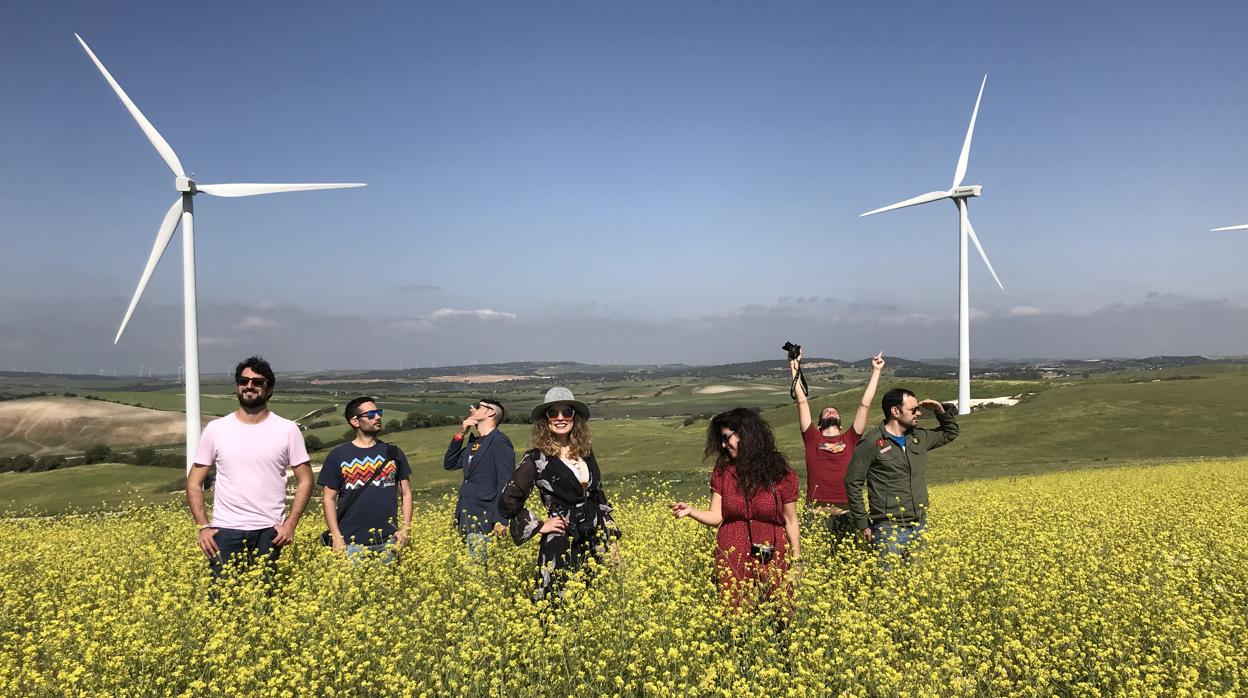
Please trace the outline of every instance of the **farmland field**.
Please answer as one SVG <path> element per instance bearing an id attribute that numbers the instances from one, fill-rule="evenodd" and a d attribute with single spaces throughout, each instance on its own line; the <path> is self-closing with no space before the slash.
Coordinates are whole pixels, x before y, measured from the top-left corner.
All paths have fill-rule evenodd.
<path id="1" fill-rule="evenodd" d="M 345 564 L 313 541 L 320 522 L 307 520 L 280 562 L 276 591 L 267 597 L 254 574 L 224 588 L 220 603 L 208 603 L 206 565 L 193 543 L 195 531 L 180 508 L 147 507 L 118 514 L 0 522 L 0 695 L 521 695 L 1092 696 L 1115 695 L 1243 695 L 1248 689 L 1248 555 L 1238 523 L 1248 502 L 1248 461 L 1214 460 L 1145 467 L 1118 467 L 934 486 L 928 543 L 912 564 L 885 572 L 872 552 L 846 544 L 834 552 L 816 525 L 804 529 L 805 574 L 797 582 L 792 612 L 769 605 L 756 615 L 725 613 L 710 580 L 713 534 L 689 520 L 675 521 L 665 512 L 670 496 L 662 489 L 613 494 L 622 531 L 620 566 L 601 570 L 589 587 L 574 581 L 558 608 L 529 602 L 535 545 L 494 544 L 488 568 L 472 564 L 449 527 L 449 499 L 419 505 L 410 548 L 394 566 Z"/>
<path id="2" fill-rule="evenodd" d="M 85 400 L 68 397 L 39 397 L 0 402 L 0 457 L 19 453 L 35 455 L 73 453 L 98 443 L 113 446 L 161 444 L 184 440 L 185 431 L 184 415 L 116 404 L 97 400 Z"/>

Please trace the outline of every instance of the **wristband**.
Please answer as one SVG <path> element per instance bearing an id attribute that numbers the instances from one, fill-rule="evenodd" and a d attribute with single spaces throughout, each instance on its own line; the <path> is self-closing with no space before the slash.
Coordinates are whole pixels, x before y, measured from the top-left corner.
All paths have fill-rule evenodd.
<path id="1" fill-rule="evenodd" d="M 204 525 L 200 525 L 198 528 L 199 532 L 201 532 L 205 530 L 214 527 L 210 524 L 206 524 Z"/>

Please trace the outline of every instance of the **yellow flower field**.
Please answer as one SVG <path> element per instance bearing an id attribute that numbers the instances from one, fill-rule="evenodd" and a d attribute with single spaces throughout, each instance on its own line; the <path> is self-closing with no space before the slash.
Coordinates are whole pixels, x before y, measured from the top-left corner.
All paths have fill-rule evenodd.
<path id="1" fill-rule="evenodd" d="M 507 539 L 491 548 L 488 570 L 473 564 L 450 529 L 450 502 L 418 510 L 413 527 L 414 543 L 396 566 L 345 564 L 313 541 L 321 527 L 315 516 L 305 519 L 295 546 L 284 552 L 276 594 L 268 598 L 251 578 L 229 587 L 216 605 L 206 599 L 207 571 L 188 516 L 179 508 L 145 508 L 112 515 L 0 521 L 0 696 L 85 695 L 373 696 L 377 695 L 950 696 L 1246 695 L 1248 685 L 1248 461 L 1209 461 L 1143 468 L 1086 471 L 933 487 L 928 545 L 915 564 L 885 573 L 873 554 L 849 545 L 831 555 L 826 537 L 804 530 L 805 571 L 788 624 L 777 623 L 774 609 L 744 618 L 725 612 L 710 581 L 713 532 L 691 522 L 671 520 L 661 491 L 615 497 L 616 517 L 624 533 L 620 567 L 601 570 L 589 588 L 574 583 L 558 609 L 529 602 L 536 543 L 517 548 Z"/>

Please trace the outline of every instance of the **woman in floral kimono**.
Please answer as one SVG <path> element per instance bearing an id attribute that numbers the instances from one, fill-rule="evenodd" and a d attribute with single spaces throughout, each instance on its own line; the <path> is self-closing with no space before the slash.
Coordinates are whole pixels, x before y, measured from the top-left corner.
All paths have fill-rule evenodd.
<path id="1" fill-rule="evenodd" d="M 524 454 L 513 478 L 503 489 L 499 503 L 500 513 L 510 521 L 510 532 L 517 546 L 537 535 L 541 536 L 538 557 L 538 587 L 533 598 L 541 600 L 553 591 L 558 593 L 567 574 L 582 567 L 591 556 L 600 564 L 608 554 L 614 562 L 617 556 L 615 542 L 620 534 L 611 515 L 611 509 L 601 488 L 601 473 L 591 447 L 588 405 L 576 400 L 568 388 L 556 387 L 547 392 L 543 403 L 532 409 L 532 448 Z M 538 489 L 546 513 L 540 516 L 524 507 L 534 486 Z"/>

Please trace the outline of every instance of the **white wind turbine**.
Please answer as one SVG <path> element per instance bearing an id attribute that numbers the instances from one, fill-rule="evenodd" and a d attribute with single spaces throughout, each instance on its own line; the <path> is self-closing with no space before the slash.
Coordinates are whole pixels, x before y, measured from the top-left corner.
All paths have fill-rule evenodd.
<path id="1" fill-rule="evenodd" d="M 863 217 L 892 210 L 944 199 L 951 199 L 957 207 L 959 215 L 960 248 L 959 295 L 959 367 L 958 408 L 960 414 L 968 414 L 970 410 L 970 358 L 968 258 L 968 237 L 974 244 L 998 286 L 1003 290 L 1003 286 L 991 264 L 969 220 L 967 208 L 967 198 L 980 196 L 982 187 L 978 185 L 963 186 L 976 119 L 987 76 L 982 81 L 968 129 L 957 165 L 951 189 L 943 191 L 934 191 L 859 215 Z"/>
<path id="2" fill-rule="evenodd" d="M 179 196 L 165 214 L 148 260 L 115 339 L 115 344 L 119 341 L 156 267 L 180 222 L 183 233 L 183 268 L 185 383 L 187 444 L 186 465 L 188 472 L 192 466 L 201 431 L 199 373 L 192 198 L 198 193 L 224 197 L 237 197 L 293 191 L 362 187 L 364 183 L 262 183 L 198 184 L 187 177 L 175 152 L 140 111 L 82 38 L 75 33 L 76 38 L 161 157 L 173 172 Z"/>
<path id="3" fill-rule="evenodd" d="M 1222 227 L 1211 229 L 1211 232 L 1229 231 L 1238 230 L 1248 230 L 1248 223 L 1243 225 L 1239 225 Z"/>

